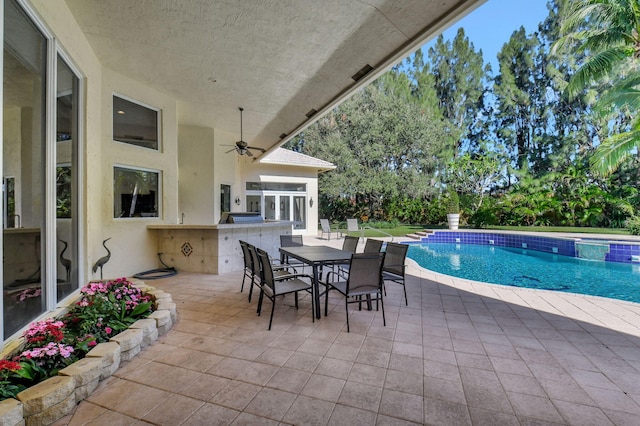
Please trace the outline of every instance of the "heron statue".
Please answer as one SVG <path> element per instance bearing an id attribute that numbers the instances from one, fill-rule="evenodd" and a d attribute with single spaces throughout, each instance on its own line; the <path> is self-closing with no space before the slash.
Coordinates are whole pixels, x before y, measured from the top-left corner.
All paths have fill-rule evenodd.
<path id="1" fill-rule="evenodd" d="M 71 280 L 71 260 L 63 257 L 63 256 L 66 251 L 68 247 L 68 243 L 65 241 L 60 239 L 59 241 L 63 244 L 64 244 L 64 247 L 59 256 L 59 260 L 61 264 L 65 267 L 66 271 L 66 280 L 65 282 L 69 283 Z"/>
<path id="2" fill-rule="evenodd" d="M 93 273 L 96 273 L 98 268 L 100 268 L 100 278 L 102 281 L 103 277 L 103 266 L 110 260 L 111 254 L 110 250 L 106 247 L 106 242 L 112 238 L 108 238 L 104 240 L 102 244 L 106 251 L 107 251 L 107 255 L 99 259 L 96 262 L 93 266 Z"/>

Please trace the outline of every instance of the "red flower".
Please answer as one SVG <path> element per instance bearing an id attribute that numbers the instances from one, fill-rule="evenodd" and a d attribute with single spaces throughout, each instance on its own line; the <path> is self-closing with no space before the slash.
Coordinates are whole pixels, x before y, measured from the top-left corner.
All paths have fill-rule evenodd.
<path id="1" fill-rule="evenodd" d="M 0 370 L 4 370 L 15 371 L 22 369 L 20 363 L 14 361 L 4 360 L 0 360 Z"/>

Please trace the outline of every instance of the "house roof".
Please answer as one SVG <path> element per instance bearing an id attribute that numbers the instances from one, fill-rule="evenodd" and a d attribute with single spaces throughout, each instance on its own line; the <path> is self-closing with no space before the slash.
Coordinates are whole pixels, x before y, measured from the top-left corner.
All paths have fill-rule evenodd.
<path id="1" fill-rule="evenodd" d="M 260 163 L 267 164 L 287 165 L 292 166 L 308 167 L 324 171 L 332 170 L 336 168 L 334 164 L 326 161 L 284 148 L 277 148 L 267 155 L 260 159 Z"/>
<path id="2" fill-rule="evenodd" d="M 276 0 L 180 0 L 133 1 L 129 0 L 64 0 L 103 66 L 170 95 L 177 100 L 179 123 L 215 128 L 239 134 L 240 121 L 238 107 L 244 107 L 244 140 L 267 151 L 275 149 L 362 87 L 370 82 L 486 0 Z"/>

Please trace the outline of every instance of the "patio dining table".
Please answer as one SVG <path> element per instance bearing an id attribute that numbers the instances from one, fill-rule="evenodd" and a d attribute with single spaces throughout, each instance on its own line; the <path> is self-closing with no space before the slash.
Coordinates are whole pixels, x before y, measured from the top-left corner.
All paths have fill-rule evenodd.
<path id="1" fill-rule="evenodd" d="M 287 257 L 293 258 L 312 267 L 313 272 L 312 295 L 313 307 L 316 318 L 320 319 L 321 315 L 319 287 L 320 274 L 320 270 L 323 266 L 341 263 L 346 263 L 350 261 L 353 252 L 338 249 L 326 246 L 300 246 L 296 247 L 280 247 L 280 253 Z"/>

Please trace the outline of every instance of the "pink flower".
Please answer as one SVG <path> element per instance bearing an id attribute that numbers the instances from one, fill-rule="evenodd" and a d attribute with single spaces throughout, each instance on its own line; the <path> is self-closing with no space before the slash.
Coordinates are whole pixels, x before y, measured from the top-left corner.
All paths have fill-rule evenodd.
<path id="1" fill-rule="evenodd" d="M 113 330 L 112 329 L 112 328 L 107 326 L 106 328 L 105 326 L 105 332 L 109 335 L 111 334 Z"/>

